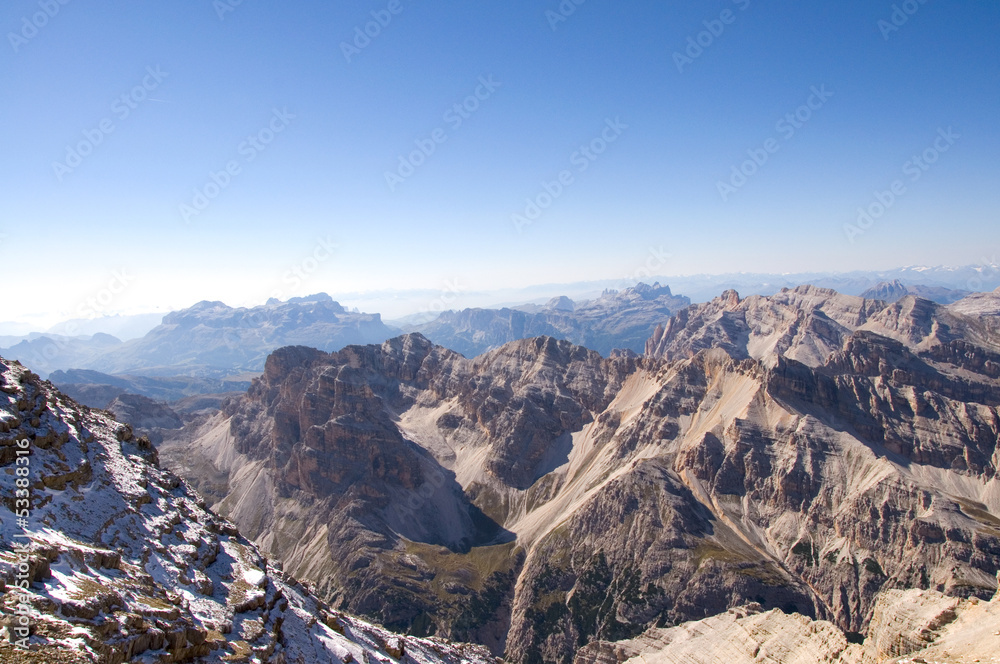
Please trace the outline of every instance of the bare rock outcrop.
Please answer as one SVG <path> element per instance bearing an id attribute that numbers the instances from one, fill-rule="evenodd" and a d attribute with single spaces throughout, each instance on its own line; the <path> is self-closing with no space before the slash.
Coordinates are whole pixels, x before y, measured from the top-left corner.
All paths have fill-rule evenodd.
<path id="1" fill-rule="evenodd" d="M 880 594 L 867 635 L 846 635 L 830 622 L 812 620 L 800 615 L 788 615 L 776 610 L 763 612 L 758 604 L 739 607 L 713 617 L 667 629 L 653 629 L 633 639 L 619 642 L 594 642 L 581 649 L 573 660 L 577 664 L 875 664 L 923 662 L 955 663 L 1000 661 L 1000 595 L 989 602 L 957 599 L 934 591 L 914 590 L 889 590 Z"/>

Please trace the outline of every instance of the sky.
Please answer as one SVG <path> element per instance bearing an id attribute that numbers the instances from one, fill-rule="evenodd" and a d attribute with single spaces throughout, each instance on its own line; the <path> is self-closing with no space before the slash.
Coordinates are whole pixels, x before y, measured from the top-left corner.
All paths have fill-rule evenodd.
<path id="1" fill-rule="evenodd" d="M 79 0 L 8 0 L 0 11 L 0 248 L 7 257 L 0 320 L 37 322 L 108 313 L 178 309 L 207 298 L 241 306 L 304 294 L 463 287 L 478 290 L 627 277 L 656 257 L 659 274 L 885 269 L 910 264 L 967 265 L 996 250 L 1000 160 L 1000 4 L 859 0 L 842 3 L 736 1 L 615 3 L 607 0 L 322 2 Z"/>

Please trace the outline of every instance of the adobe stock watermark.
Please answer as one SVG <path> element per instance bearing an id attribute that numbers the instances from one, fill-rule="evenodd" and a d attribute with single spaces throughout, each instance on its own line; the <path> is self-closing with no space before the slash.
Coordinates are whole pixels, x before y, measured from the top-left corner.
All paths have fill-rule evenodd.
<path id="1" fill-rule="evenodd" d="M 545 11 L 545 17 L 549 24 L 552 31 L 556 31 L 559 25 L 565 22 L 577 11 L 578 7 L 584 4 L 587 0 L 561 0 L 555 11 L 550 9 Z"/>
<path id="2" fill-rule="evenodd" d="M 404 9 L 400 0 L 390 0 L 384 9 L 370 11 L 372 19 L 361 25 L 355 27 L 352 42 L 342 41 L 339 46 L 347 62 L 351 63 L 353 58 L 358 55 L 371 44 L 373 40 L 380 36 L 383 30 L 391 24 L 393 17 L 399 15 Z"/>
<path id="3" fill-rule="evenodd" d="M 448 128 L 438 127 L 429 133 L 428 137 L 415 139 L 414 144 L 416 148 L 407 154 L 398 156 L 398 163 L 395 171 L 385 171 L 384 176 L 391 192 L 413 175 L 439 147 L 449 139 Z M 452 131 L 456 130 L 480 108 L 482 103 L 489 99 L 503 83 L 494 80 L 492 73 L 485 77 L 479 77 L 478 84 L 473 93 L 456 103 L 444 112 L 442 119 Z"/>
<path id="4" fill-rule="evenodd" d="M 928 0 L 904 0 L 901 4 L 892 4 L 892 11 L 888 19 L 881 19 L 877 22 L 877 26 L 881 33 L 885 41 L 889 41 L 891 34 L 900 30 L 902 26 L 906 24 L 912 16 L 916 14 L 919 10 Z"/>
<path id="5" fill-rule="evenodd" d="M 705 20 L 701 23 L 705 29 L 687 38 L 685 48 L 681 51 L 675 51 L 672 56 L 675 65 L 680 73 L 684 74 L 684 67 L 693 63 L 704 54 L 705 50 L 711 47 L 723 34 L 728 26 L 736 22 L 738 14 L 731 9 L 727 8 L 721 11 L 718 17 Z M 750 7 L 752 0 L 731 0 L 740 11 L 744 11 Z"/>
<path id="6" fill-rule="evenodd" d="M 813 117 L 814 113 L 821 109 L 834 94 L 823 84 L 818 87 L 812 86 L 805 103 L 780 118 L 774 126 L 778 136 L 766 139 L 760 147 L 751 148 L 747 150 L 748 159 L 737 166 L 733 165 L 728 181 L 717 180 L 717 189 L 723 202 L 727 202 L 731 196 L 747 184 L 750 178 L 757 174 L 773 155 L 779 151 L 782 143 L 791 140 L 802 127 Z"/>
<path id="7" fill-rule="evenodd" d="M 282 282 L 294 291 L 315 274 L 323 264 L 332 258 L 339 248 L 339 244 L 334 241 L 330 235 L 318 238 L 311 252 L 296 262 L 282 274 Z M 278 289 L 272 293 L 271 297 L 281 300 L 284 294 L 282 290 Z"/>
<path id="8" fill-rule="evenodd" d="M 37 4 L 41 11 L 34 12 L 31 16 L 22 16 L 21 25 L 19 32 L 8 31 L 8 39 L 15 53 L 24 45 L 36 37 L 41 29 L 48 25 L 51 19 L 58 15 L 62 7 L 69 4 L 70 0 L 39 0 Z"/>
<path id="9" fill-rule="evenodd" d="M 32 548 L 29 526 L 33 520 L 32 515 L 32 446 L 28 437 L 17 440 L 14 458 L 14 487 L 13 495 L 5 500 L 9 506 L 12 502 L 16 527 L 20 532 L 13 532 L 13 539 L 21 541 L 11 542 L 11 552 L 13 556 L 12 568 L 14 572 L 13 592 L 8 591 L 10 596 L 7 623 L 8 639 L 17 649 L 30 650 L 30 637 L 33 621 L 37 618 L 34 607 L 28 594 L 31 580 L 30 571 L 30 559 Z"/>
<path id="10" fill-rule="evenodd" d="M 873 227 L 876 221 L 882 218 L 908 190 L 905 182 L 915 183 L 938 161 L 941 155 L 949 150 L 960 137 L 949 127 L 945 129 L 939 128 L 936 137 L 931 145 L 905 162 L 902 167 L 903 178 L 894 179 L 886 190 L 878 190 L 873 193 L 873 200 L 866 206 L 858 208 L 856 223 L 844 225 L 844 231 L 848 240 L 853 244 L 858 236 L 862 235 Z"/>
<path id="11" fill-rule="evenodd" d="M 97 127 L 82 130 L 83 139 L 74 145 L 67 145 L 64 161 L 53 161 L 52 166 L 56 178 L 60 182 L 82 164 L 105 140 L 117 127 L 115 119 L 106 117 L 97 123 Z M 149 99 L 149 94 L 156 90 L 169 75 L 158 66 L 146 66 L 146 74 L 139 84 L 114 99 L 110 105 L 110 111 L 119 122 L 124 121 L 145 101 Z"/>
<path id="12" fill-rule="evenodd" d="M 111 314 L 110 307 L 116 297 L 126 291 L 134 279 L 124 267 L 114 271 L 106 286 L 98 291 L 95 295 L 87 298 L 77 307 L 77 315 L 82 318 L 94 318 Z"/>
<path id="13" fill-rule="evenodd" d="M 184 203 L 179 204 L 179 212 L 185 224 L 190 223 L 191 218 L 201 215 L 219 195 L 232 184 L 233 180 L 243 172 L 243 165 L 252 163 L 297 117 L 286 109 L 273 108 L 271 117 L 265 127 L 249 135 L 237 147 L 236 152 L 242 159 L 231 159 L 218 171 L 209 171 L 208 180 L 204 185 L 195 188 L 190 204 Z"/>
<path id="14" fill-rule="evenodd" d="M 111 306 L 118 296 L 125 292 L 133 282 L 134 278 L 125 267 L 112 272 L 111 277 L 105 286 L 92 295 L 86 298 L 77 306 L 75 313 L 78 318 L 91 319 L 112 314 Z M 29 361 L 32 366 L 47 372 L 53 369 L 51 363 L 61 351 L 67 351 L 72 350 L 68 339 L 80 334 L 80 328 L 78 323 L 71 320 L 57 337 L 48 336 L 44 338 L 49 341 L 40 351 L 36 351 Z"/>
<path id="15" fill-rule="evenodd" d="M 460 284 L 458 278 L 454 278 L 449 280 L 445 280 L 441 295 L 434 299 L 418 311 L 418 313 L 439 313 L 451 309 L 453 304 L 466 289 Z"/>
<path id="16" fill-rule="evenodd" d="M 596 137 L 573 152 L 569 158 L 570 165 L 575 168 L 575 175 L 573 169 L 565 169 L 559 172 L 554 180 L 541 182 L 541 191 L 534 196 L 526 199 L 523 212 L 511 214 L 511 220 L 517 232 L 522 233 L 525 226 L 535 223 L 548 208 L 565 193 L 567 189 L 576 182 L 576 174 L 582 174 L 614 143 L 618 140 L 629 127 L 617 117 L 613 120 L 606 118 L 604 127 Z"/>
<path id="17" fill-rule="evenodd" d="M 213 0 L 213 6 L 220 21 L 224 21 L 227 14 L 234 12 L 236 8 L 243 4 L 244 0 Z"/>
<path id="18" fill-rule="evenodd" d="M 320 270 L 321 266 L 335 256 L 340 246 L 329 234 L 322 237 L 318 237 L 311 250 L 282 273 L 281 278 L 281 287 L 274 288 L 269 295 L 272 300 L 284 301 L 286 297 L 285 287 L 292 291 L 300 287 Z M 243 342 L 243 338 L 239 331 L 259 328 L 267 322 L 268 315 L 265 309 L 253 308 L 239 320 L 237 330 L 230 329 L 223 332 L 223 343 L 232 348 L 239 347 Z"/>

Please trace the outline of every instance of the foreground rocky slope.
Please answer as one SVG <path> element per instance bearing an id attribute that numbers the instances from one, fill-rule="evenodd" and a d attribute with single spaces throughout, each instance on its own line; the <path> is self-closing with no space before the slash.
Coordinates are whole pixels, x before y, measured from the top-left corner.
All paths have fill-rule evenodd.
<path id="1" fill-rule="evenodd" d="M 473 357 L 512 341 L 544 335 L 567 340 L 594 350 L 607 357 L 615 349 L 626 349 L 639 352 L 657 324 L 674 312 L 690 304 L 688 297 L 674 295 L 669 288 L 658 283 L 651 285 L 641 283 L 621 291 L 607 291 L 596 299 L 578 303 L 566 297 L 554 298 L 544 306 L 527 305 L 521 307 L 496 309 L 469 309 L 445 312 L 432 322 L 412 328 L 437 344 L 452 349 L 467 357 Z"/>
<path id="2" fill-rule="evenodd" d="M 212 502 L 297 576 L 315 581 L 334 606 L 374 616 L 409 631 L 476 640 L 518 662 L 565 662 L 590 641 L 622 641 L 648 630 L 712 616 L 748 602 L 829 621 L 854 639 L 870 627 L 880 592 L 897 588 L 931 589 L 951 596 L 991 598 L 1000 566 L 1000 380 L 1000 339 L 993 319 L 908 296 L 891 305 L 806 287 L 743 300 L 734 292 L 677 313 L 649 340 L 647 356 L 619 355 L 606 359 L 579 346 L 545 337 L 514 342 L 470 361 L 414 335 L 330 354 L 290 347 L 274 353 L 250 391 L 197 431 L 187 431 L 162 448 L 166 459 L 199 485 Z"/>
<path id="3" fill-rule="evenodd" d="M 332 610 L 266 558 L 229 523 L 208 511 L 199 497 L 174 475 L 158 467 L 153 446 L 103 413 L 79 406 L 17 364 L 0 359 L 0 614 L 5 638 L 0 645 L 0 662 L 100 662 L 244 662 L 327 663 L 412 661 L 451 664 L 492 661 L 482 647 L 451 645 L 438 640 L 402 637 Z"/>

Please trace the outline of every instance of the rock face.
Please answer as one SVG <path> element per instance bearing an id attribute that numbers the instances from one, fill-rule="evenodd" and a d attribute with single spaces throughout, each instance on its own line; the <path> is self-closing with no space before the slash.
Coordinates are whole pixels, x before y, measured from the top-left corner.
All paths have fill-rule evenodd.
<path id="1" fill-rule="evenodd" d="M 880 664 L 886 662 L 1000 662 L 1000 594 L 990 602 L 962 600 L 929 590 L 887 590 L 879 596 L 866 638 L 850 638 L 828 621 L 814 621 L 800 615 L 787 615 L 777 610 L 763 612 L 759 605 L 744 606 L 713 617 L 667 629 L 653 629 L 634 639 L 615 643 L 595 642 L 581 649 L 573 660 L 575 664 L 789 664 Z"/>
<path id="2" fill-rule="evenodd" d="M 566 297 L 556 297 L 542 307 L 532 305 L 497 310 L 485 309 L 468 309 L 457 312 L 444 312 L 436 320 L 413 329 L 438 344 L 451 349 L 467 357 L 474 357 L 511 341 L 543 335 L 564 339 L 597 351 L 606 357 L 615 349 L 626 349 L 641 353 L 645 342 L 659 322 L 690 303 L 689 298 L 673 295 L 667 286 L 640 284 L 621 291 L 607 291 L 595 300 L 576 303 Z"/>
<path id="3" fill-rule="evenodd" d="M 844 632 L 863 633 L 872 621 L 880 591 L 896 588 L 932 589 L 955 597 L 989 598 L 996 592 L 1000 555 L 1000 337 L 988 320 L 910 296 L 890 304 L 805 287 L 742 300 L 735 291 L 677 313 L 648 341 L 646 357 L 624 354 L 606 358 L 584 348 L 546 337 L 517 341 L 470 360 L 413 335 L 330 354 L 292 347 L 274 353 L 250 391 L 197 431 L 188 430 L 160 449 L 165 458 L 294 574 L 312 580 L 336 607 L 378 617 L 404 630 L 477 640 L 516 662 L 566 662 L 586 643 L 634 638 L 648 629 L 706 618 L 749 603 L 828 621 Z"/>
<path id="4" fill-rule="evenodd" d="M 0 464 L 7 472 L 0 473 L 0 604 L 3 622 L 0 662 L 92 662 L 114 664 L 129 661 L 338 663 L 400 660 L 429 663 L 492 662 L 482 646 L 461 646 L 433 640 L 399 636 L 332 610 L 268 560 L 228 522 L 206 510 L 199 497 L 176 476 L 158 467 L 153 446 L 104 414 L 77 405 L 19 365 L 0 360 Z M 25 524 L 14 517 L 17 490 L 30 505 Z"/>

